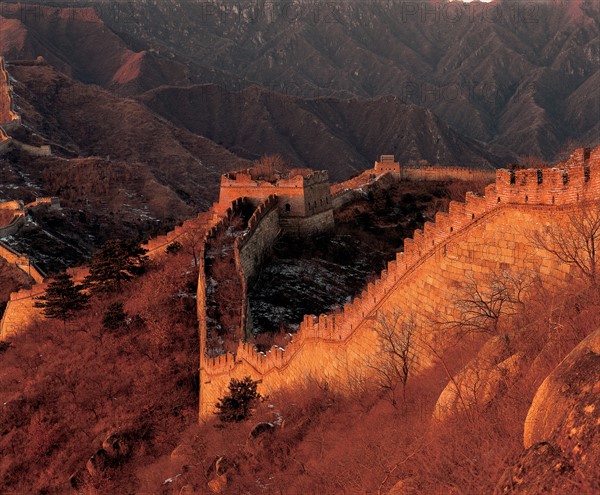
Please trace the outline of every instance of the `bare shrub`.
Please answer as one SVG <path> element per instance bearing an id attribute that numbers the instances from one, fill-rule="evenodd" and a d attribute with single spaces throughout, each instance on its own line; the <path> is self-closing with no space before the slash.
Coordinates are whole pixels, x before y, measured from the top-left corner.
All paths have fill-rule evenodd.
<path id="1" fill-rule="evenodd" d="M 451 315 L 440 315 L 435 323 L 445 329 L 455 330 L 459 334 L 464 335 L 474 333 L 480 333 L 496 335 L 502 332 L 499 326 L 502 318 L 513 316 L 522 308 L 527 292 L 531 287 L 534 281 L 533 277 L 523 272 L 515 273 L 504 271 L 499 273 L 493 272 L 480 279 L 472 272 L 467 273 L 463 282 L 457 283 L 453 299 L 453 310 Z"/>
<path id="2" fill-rule="evenodd" d="M 596 202 L 583 203 L 573 212 L 564 217 L 560 217 L 552 225 L 548 224 L 543 230 L 532 230 L 529 234 L 532 243 L 539 248 L 549 253 L 559 260 L 573 267 L 595 288 L 598 284 L 598 268 L 600 244 L 600 203 Z"/>
<path id="3" fill-rule="evenodd" d="M 375 370 L 379 388 L 385 392 L 392 404 L 396 405 L 395 391 L 398 385 L 402 385 L 402 397 L 406 402 L 406 388 L 408 380 L 413 371 L 413 367 L 417 359 L 415 344 L 416 335 L 416 323 L 411 315 L 405 315 L 398 309 L 386 312 L 378 312 L 374 321 L 374 329 L 379 339 L 379 351 L 377 361 L 370 366 Z"/>

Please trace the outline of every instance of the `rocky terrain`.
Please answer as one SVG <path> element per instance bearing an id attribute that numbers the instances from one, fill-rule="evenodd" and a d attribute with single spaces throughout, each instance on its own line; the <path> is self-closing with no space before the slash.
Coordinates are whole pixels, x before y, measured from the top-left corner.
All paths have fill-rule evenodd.
<path id="1" fill-rule="evenodd" d="M 267 153 L 278 153 L 297 166 L 308 164 L 315 168 L 327 169 L 333 181 L 343 181 L 352 174 L 371 167 L 381 150 L 387 150 L 403 163 L 421 160 L 437 163 L 493 168 L 508 162 L 516 156 L 507 150 L 490 150 L 488 146 L 458 133 L 426 108 L 404 103 L 396 95 L 371 99 L 342 99 L 330 98 L 304 99 L 272 92 L 256 85 L 238 92 L 231 92 L 214 85 L 183 87 L 162 87 L 139 96 L 140 101 L 176 125 L 212 140 L 244 158 L 255 159 Z"/>
<path id="2" fill-rule="evenodd" d="M 486 4 L 441 4 L 431 0 L 412 5 L 400 2 L 340 2 L 326 6 L 307 0 L 287 4 L 242 2 L 234 6 L 226 2 L 193 3 L 170 0 L 155 5 L 136 1 L 113 5 L 101 2 L 81 8 L 2 3 L 3 53 L 10 59 L 33 59 L 41 55 L 58 69 L 83 82 L 98 84 L 121 95 L 138 94 L 164 85 L 172 86 L 147 95 L 152 107 L 178 124 L 219 142 L 241 156 L 254 157 L 269 146 L 287 154 L 287 159 L 313 166 L 330 163 L 332 143 L 339 148 L 339 163 L 331 170 L 336 177 L 368 165 L 382 150 L 367 145 L 369 132 L 383 132 L 387 152 L 395 151 L 404 159 L 415 158 L 451 163 L 506 163 L 518 156 L 530 155 L 553 161 L 577 145 L 592 145 L 598 142 L 598 34 L 599 10 L 594 1 L 538 2 L 520 6 L 507 0 Z M 280 115 L 282 103 L 297 113 L 294 119 Z M 318 146 L 308 155 L 304 144 L 317 138 Z M 233 121 L 242 125 L 241 133 L 230 130 Z M 263 89 L 245 89 L 257 84 Z"/>
<path id="3" fill-rule="evenodd" d="M 16 103 L 25 125 L 10 131 L 11 135 L 24 142 L 36 145 L 51 144 L 53 156 L 40 158 L 15 149 L 0 156 L 0 195 L 7 200 L 19 199 L 29 203 L 37 196 L 59 196 L 63 207 L 60 213 L 37 212 L 27 228 L 13 236 L 10 242 L 38 261 L 50 272 L 56 272 L 88 258 L 102 243 L 111 238 L 140 238 L 168 230 L 194 213 L 207 208 L 217 198 L 219 179 L 223 171 L 242 166 L 245 162 L 213 142 L 169 124 L 137 102 L 120 98 L 105 90 L 73 80 L 44 62 L 10 67 Z M 53 252 L 50 248 L 60 238 Z"/>

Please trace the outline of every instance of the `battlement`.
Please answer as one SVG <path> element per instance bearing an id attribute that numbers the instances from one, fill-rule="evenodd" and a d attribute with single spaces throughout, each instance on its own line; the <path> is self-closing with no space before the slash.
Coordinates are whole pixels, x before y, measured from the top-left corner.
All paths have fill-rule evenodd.
<path id="1" fill-rule="evenodd" d="M 60 199 L 57 197 L 37 197 L 35 200 L 35 206 L 46 205 L 50 206 L 53 209 L 60 209 Z"/>
<path id="2" fill-rule="evenodd" d="M 250 168 L 240 171 L 227 173 L 222 176 L 221 187 L 254 187 L 259 188 L 268 187 L 306 187 L 329 180 L 328 172 L 324 170 L 322 171 L 316 171 L 306 168 L 298 168 L 292 169 L 284 173 L 275 172 L 269 176 L 258 172 L 256 169 Z"/>
<path id="3" fill-rule="evenodd" d="M 252 238 L 261 222 L 269 213 L 278 208 L 278 199 L 276 195 L 270 195 L 264 202 L 260 203 L 249 220 L 246 231 L 236 240 L 236 244 L 240 250 L 245 246 L 248 241 Z"/>
<path id="4" fill-rule="evenodd" d="M 42 319 L 41 310 L 35 307 L 35 299 L 44 293 L 48 285 L 45 274 L 32 264 L 28 267 L 32 269 L 31 275 L 37 283 L 29 289 L 23 289 L 11 294 L 0 323 L 0 338 L 3 339 L 20 332 L 36 320 Z M 75 282 L 82 282 L 84 278 L 90 271 L 84 267 L 75 267 L 67 270 Z"/>
<path id="5" fill-rule="evenodd" d="M 512 171 L 506 170 L 498 170 L 496 178 L 495 191 L 497 202 L 532 204 L 553 204 L 560 205 L 580 201 L 596 200 L 598 187 L 600 186 L 600 147 L 593 150 L 583 148 L 576 150 L 567 162 L 558 164 L 555 168 L 548 169 L 533 169 Z"/>

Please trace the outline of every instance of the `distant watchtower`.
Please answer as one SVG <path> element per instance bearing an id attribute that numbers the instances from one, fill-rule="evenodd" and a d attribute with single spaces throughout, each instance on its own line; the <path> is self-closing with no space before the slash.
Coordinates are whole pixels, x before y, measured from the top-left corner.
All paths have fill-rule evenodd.
<path id="1" fill-rule="evenodd" d="M 245 197 L 256 206 L 272 195 L 276 195 L 278 200 L 279 222 L 282 231 L 288 234 L 300 236 L 325 231 L 333 228 L 334 223 L 333 210 L 328 171 L 314 171 L 310 169 L 293 169 L 284 173 L 275 172 L 267 176 L 254 169 L 248 169 L 244 171 L 229 173 L 222 176 L 221 181 L 220 197 L 215 209 L 218 214 L 223 214 L 235 199 Z"/>
<path id="2" fill-rule="evenodd" d="M 385 173 L 392 173 L 400 175 L 401 171 L 400 163 L 395 161 L 395 155 L 381 155 L 379 161 L 376 161 L 374 169 L 376 173 L 382 174 Z"/>

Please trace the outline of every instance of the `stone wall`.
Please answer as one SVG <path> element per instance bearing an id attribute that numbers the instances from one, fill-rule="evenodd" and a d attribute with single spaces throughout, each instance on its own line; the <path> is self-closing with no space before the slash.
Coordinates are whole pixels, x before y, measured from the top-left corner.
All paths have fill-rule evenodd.
<path id="1" fill-rule="evenodd" d="M 142 247 L 148 251 L 147 255 L 151 258 L 155 258 L 165 253 L 168 246 L 172 243 L 177 241 L 183 244 L 188 243 L 187 235 L 192 233 L 192 237 L 201 237 L 214 223 L 212 212 L 202 212 L 195 217 L 185 221 L 182 225 L 177 226 L 166 234 L 155 237 L 142 244 Z M 194 243 L 194 238 L 189 241 Z"/>
<path id="2" fill-rule="evenodd" d="M 6 133 L 3 128 L 0 127 L 0 152 L 2 152 L 8 150 L 10 146 L 12 140 L 11 139 Z"/>
<path id="3" fill-rule="evenodd" d="M 25 152 L 30 155 L 35 156 L 51 156 L 52 153 L 50 145 L 34 146 L 23 143 L 13 138 L 11 140 L 12 145 L 20 150 Z"/>
<path id="4" fill-rule="evenodd" d="M 25 215 L 21 212 L 13 217 L 9 224 L 5 225 L 4 227 L 0 227 L 0 238 L 6 237 L 15 233 L 24 225 L 25 221 Z"/>
<path id="5" fill-rule="evenodd" d="M 402 179 L 417 180 L 449 180 L 453 179 L 466 180 L 482 180 L 491 182 L 495 180 L 496 170 L 490 169 L 471 168 L 463 167 L 448 167 L 431 165 L 424 167 L 402 167 L 401 175 Z"/>
<path id="6" fill-rule="evenodd" d="M 0 340 L 5 340 L 18 333 L 23 331 L 35 321 L 43 318 L 40 309 L 34 307 L 35 298 L 43 294 L 48 284 L 39 283 L 33 286 L 33 289 L 25 289 L 11 294 L 0 323 Z"/>
<path id="7" fill-rule="evenodd" d="M 332 201 L 333 209 L 336 210 L 348 203 L 362 197 L 363 193 L 354 189 L 344 189 L 332 194 Z"/>
<path id="8" fill-rule="evenodd" d="M 0 209 L 17 210 L 22 210 L 24 209 L 24 205 L 22 201 L 16 200 L 10 200 L 12 201 L 8 201 L 0 203 Z"/>
<path id="9" fill-rule="evenodd" d="M 6 70 L 4 62 L 4 58 L 0 56 L 0 124 L 3 128 L 8 130 L 20 124 L 21 120 L 19 115 L 14 112 L 14 107 L 12 97 L 12 89 L 8 73 Z"/>
<path id="10" fill-rule="evenodd" d="M 7 262 L 16 266 L 31 277 L 35 281 L 38 283 L 44 282 L 46 275 L 40 268 L 25 255 L 18 252 L 13 249 L 4 242 L 0 241 L 0 257 L 4 258 Z"/>
<path id="11" fill-rule="evenodd" d="M 41 280 L 36 278 L 37 283 L 30 289 L 24 289 L 11 294 L 0 323 L 0 340 L 4 340 L 27 329 L 34 322 L 43 320 L 43 316 L 40 309 L 34 306 L 36 298 L 42 295 L 45 291 L 48 285 L 44 278 Z M 74 281 L 81 283 L 88 272 L 87 268 L 75 268 L 68 270 Z"/>
<path id="12" fill-rule="evenodd" d="M 215 223 L 207 231 L 198 248 L 199 254 L 199 270 L 197 292 L 197 310 L 199 325 L 200 354 L 203 355 L 208 352 L 207 345 L 208 324 L 207 323 L 207 289 L 206 256 L 210 248 L 211 242 L 219 233 L 228 229 L 232 218 L 238 211 L 245 201 L 245 198 L 238 198 L 232 202 L 231 206 L 218 216 Z M 240 326 L 241 324 L 240 333 L 245 336 L 247 328 L 246 280 L 243 273 L 236 240 L 234 247 L 234 257 L 236 264 L 236 271 L 242 283 L 242 290 L 238 301 L 242 309 Z"/>
<path id="13" fill-rule="evenodd" d="M 309 236 L 315 234 L 326 232 L 330 230 L 334 227 L 334 221 L 333 208 L 312 215 L 307 217 L 288 217 L 280 216 L 280 224 L 282 231 L 289 235 L 297 237 Z"/>
<path id="14" fill-rule="evenodd" d="M 454 308 L 450 289 L 465 280 L 467 274 L 479 281 L 497 271 L 536 273 L 544 281 L 554 285 L 562 283 L 572 278 L 571 268 L 533 246 L 529 239 L 531 229 L 540 229 L 572 211 L 583 201 L 600 202 L 600 147 L 593 151 L 580 151 L 559 168 L 543 170 L 525 170 L 512 173 L 502 170 L 497 172 L 496 183 L 488 186 L 483 197 L 468 193 L 465 203 L 451 202 L 449 213 L 437 213 L 435 224 L 429 222 L 410 239 L 405 240 L 404 249 L 374 283 L 370 283 L 364 291 L 340 312 L 318 316 L 306 316 L 292 342 L 285 350 L 274 347 L 268 353 L 260 353 L 252 345 L 240 343 L 236 354 L 226 354 L 213 359 L 200 355 L 200 418 L 205 419 L 213 412 L 215 403 L 226 391 L 230 378 L 248 375 L 261 381 L 260 392 L 265 394 L 312 377 L 340 387 L 347 387 L 354 380 L 367 377 L 371 364 L 377 359 L 377 335 L 373 327 L 378 312 L 401 310 L 415 319 L 425 340 L 431 333 L 431 321 L 439 320 L 440 315 L 452 315 Z M 421 365 L 427 365 L 429 358 L 427 352 L 420 352 Z"/>
<path id="15" fill-rule="evenodd" d="M 332 205 L 334 209 L 340 208 L 345 204 L 359 198 L 362 191 L 364 191 L 376 181 L 385 176 L 389 176 L 406 180 L 481 180 L 487 182 L 494 182 L 496 175 L 496 171 L 462 167 L 446 167 L 438 166 L 416 167 L 408 167 L 396 168 L 397 162 L 392 166 L 376 162 L 375 168 L 364 171 L 348 180 L 331 186 Z"/>
<path id="16" fill-rule="evenodd" d="M 279 221 L 278 201 L 276 196 L 270 196 L 265 202 L 259 205 L 250 219 L 246 232 L 236 240 L 236 244 L 235 248 L 238 253 L 239 264 L 243 272 L 244 278 L 247 284 L 252 281 L 268 255 L 271 251 L 276 239 L 281 232 Z"/>

